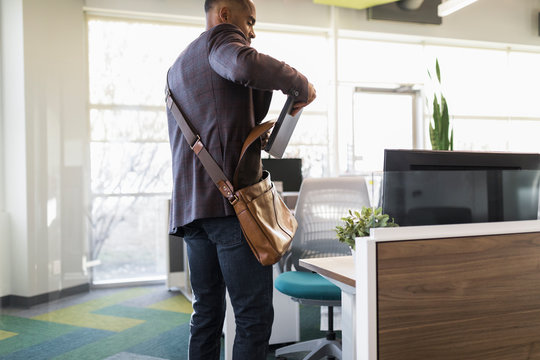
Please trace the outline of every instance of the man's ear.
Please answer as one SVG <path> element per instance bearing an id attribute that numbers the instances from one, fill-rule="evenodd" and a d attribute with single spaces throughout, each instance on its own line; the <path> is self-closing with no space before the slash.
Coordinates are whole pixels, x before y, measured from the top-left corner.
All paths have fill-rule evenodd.
<path id="1" fill-rule="evenodd" d="M 228 7 L 224 6 L 225 7 L 220 8 L 218 12 L 219 20 L 220 18 L 221 23 L 227 23 L 230 21 L 231 15 L 230 10 Z"/>

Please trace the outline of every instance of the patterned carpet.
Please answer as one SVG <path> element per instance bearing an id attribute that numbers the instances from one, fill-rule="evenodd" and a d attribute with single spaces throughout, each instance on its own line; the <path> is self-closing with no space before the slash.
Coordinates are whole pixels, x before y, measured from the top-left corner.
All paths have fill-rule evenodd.
<path id="1" fill-rule="evenodd" d="M 132 288 L 108 289 L 94 290 L 87 294 L 72 296 L 28 309 L 0 308 L 0 359 L 12 360 L 45 359 L 65 360 L 70 359 L 95 360 L 100 359 L 114 360 L 187 359 L 187 348 L 189 332 L 189 321 L 192 310 L 191 303 L 180 293 L 167 291 L 163 285 Z M 319 322 L 319 307 L 301 307 L 300 313 L 301 325 L 301 339 L 305 340 L 325 336 L 318 330 Z M 267 359 L 275 359 L 272 354 Z"/>

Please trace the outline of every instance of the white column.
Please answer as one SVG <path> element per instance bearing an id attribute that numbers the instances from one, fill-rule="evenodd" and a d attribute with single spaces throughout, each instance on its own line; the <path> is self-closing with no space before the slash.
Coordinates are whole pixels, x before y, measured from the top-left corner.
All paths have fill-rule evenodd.
<path id="1" fill-rule="evenodd" d="M 0 261 L 4 264 L 10 261 L 10 274 L 0 273 L 0 281 L 10 284 L 9 289 L 2 289 L 0 295 L 15 295 L 29 297 L 87 283 L 89 278 L 83 274 L 82 259 L 87 247 L 86 221 L 89 159 L 88 154 L 88 114 L 87 110 L 88 92 L 85 18 L 82 9 L 84 0 L 60 0 L 51 2 L 40 0 L 1 0 L 1 26 L 2 134 L 2 138 L 3 174 L 3 178 L 4 198 L 0 197 L 0 211 L 5 210 L 9 224 L 5 227 L 0 220 Z"/>
<path id="2" fill-rule="evenodd" d="M 6 171 L 2 173 L 3 177 L 2 184 L 5 190 L 3 198 L 4 221 L 0 226 L 1 236 L 6 238 L 0 243 L 0 259 L 11 272 L 5 270 L 0 273 L 0 281 L 8 285 L 2 287 L 2 295 L 9 295 L 12 291 L 25 296 L 28 286 L 28 261 L 27 232 L 28 214 L 26 144 L 26 120 L 24 74 L 23 6 L 22 0 L 1 0 L 0 21 L 2 50 L 1 55 L 2 61 L 2 145 L 3 167 Z"/>

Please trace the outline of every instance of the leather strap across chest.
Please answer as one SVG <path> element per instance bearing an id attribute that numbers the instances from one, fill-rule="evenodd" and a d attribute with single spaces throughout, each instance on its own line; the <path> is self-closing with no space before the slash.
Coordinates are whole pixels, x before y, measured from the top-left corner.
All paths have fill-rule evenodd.
<path id="1" fill-rule="evenodd" d="M 165 91 L 167 108 L 171 111 L 181 131 L 190 147 L 197 156 L 222 195 L 232 204 L 237 200 L 235 194 L 235 189 L 218 164 L 207 150 L 202 141 L 200 136 L 189 121 L 185 117 L 175 101 L 169 88 L 167 73 L 167 83 Z M 247 150 L 252 143 L 257 140 L 274 126 L 275 121 L 268 121 L 254 127 L 250 132 L 243 145 L 238 164 L 240 164 Z M 239 165 L 235 168 L 234 180 L 237 184 L 239 173 Z"/>

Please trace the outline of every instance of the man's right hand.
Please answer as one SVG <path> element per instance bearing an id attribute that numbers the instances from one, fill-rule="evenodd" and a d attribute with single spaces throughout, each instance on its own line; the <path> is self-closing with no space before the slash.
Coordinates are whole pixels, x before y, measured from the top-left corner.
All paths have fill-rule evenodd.
<path id="1" fill-rule="evenodd" d="M 294 116 L 304 107 L 310 104 L 316 97 L 316 91 L 313 85 L 314 84 L 308 83 L 308 98 L 306 102 L 298 102 L 293 105 L 293 110 L 291 113 L 292 116 Z"/>

